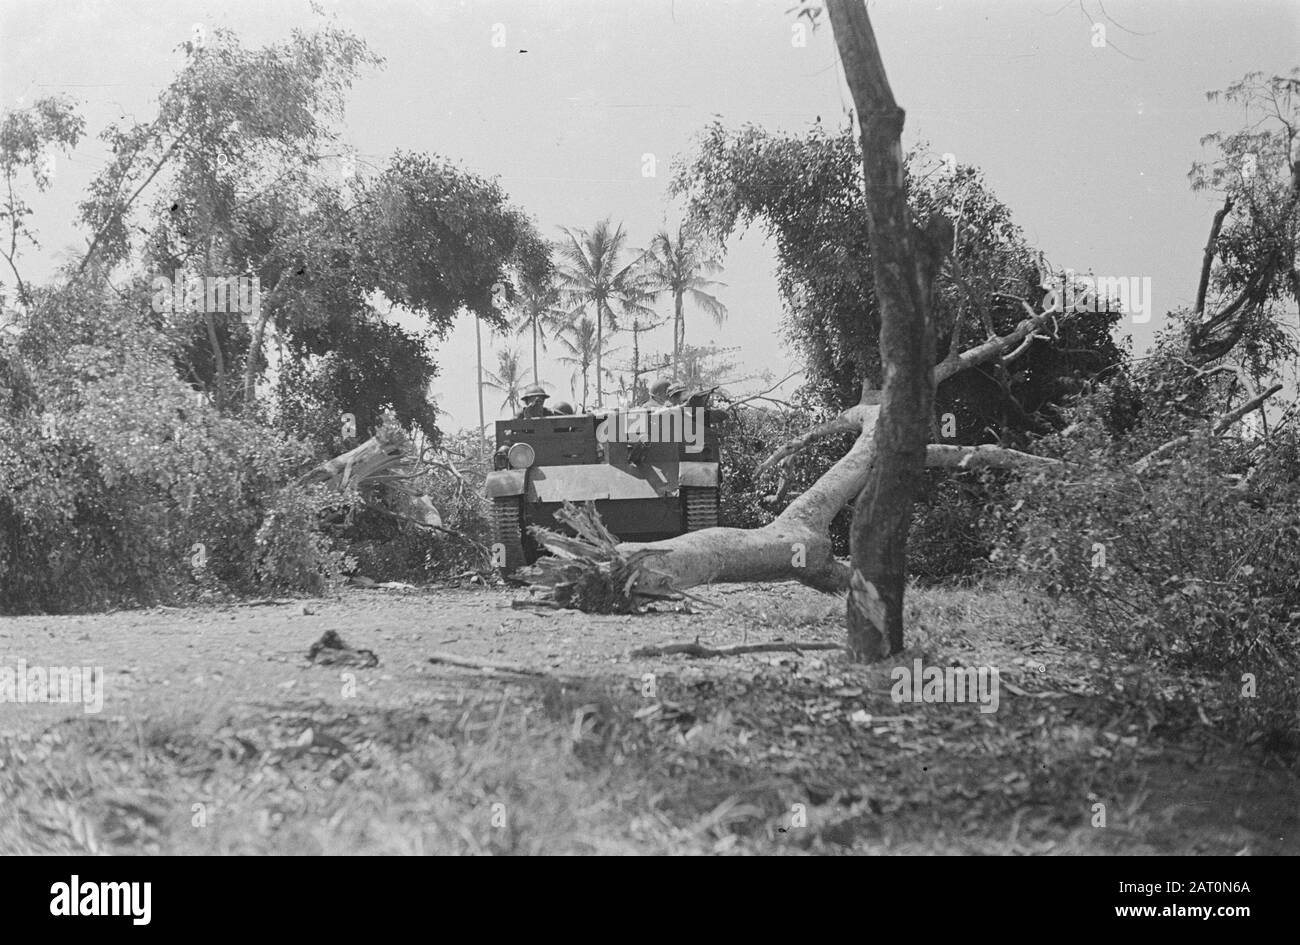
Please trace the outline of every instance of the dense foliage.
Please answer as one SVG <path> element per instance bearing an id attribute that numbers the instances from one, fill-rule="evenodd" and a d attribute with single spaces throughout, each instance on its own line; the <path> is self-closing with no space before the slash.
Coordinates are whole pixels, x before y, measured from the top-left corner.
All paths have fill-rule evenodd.
<path id="1" fill-rule="evenodd" d="M 803 135 L 776 134 L 748 124 L 732 132 L 715 122 L 704 131 L 690 160 L 678 167 L 672 188 L 685 202 L 691 227 L 720 244 L 754 224 L 762 226 L 775 243 L 779 287 L 786 307 L 785 333 L 805 367 L 804 397 L 820 420 L 857 401 L 863 382 L 880 387 L 879 312 L 874 294 L 859 144 L 847 128 L 834 132 L 819 126 Z M 909 199 L 918 220 L 940 211 L 953 221 L 957 236 L 936 285 L 933 314 L 940 357 L 1014 328 L 1026 315 L 1024 304 L 1039 306 L 1044 298 L 1042 262 L 1026 243 L 1009 210 L 986 186 L 977 170 L 964 166 L 929 168 L 919 152 L 909 160 Z M 1031 434 L 1046 434 L 1065 425 L 1063 410 L 1094 376 L 1118 364 L 1124 354 L 1112 337 L 1118 309 L 1060 321 L 1050 342 L 1036 341 L 1016 360 L 961 372 L 941 384 L 936 394 L 935 441 L 967 445 L 993 442 L 1022 447 Z M 933 471 L 919 500 L 911 539 L 912 573 L 927 581 L 970 575 L 982 565 L 992 547 L 978 527 L 983 508 L 999 496 L 1003 477 Z M 834 529 L 838 548 L 844 540 L 842 516 Z"/>
<path id="2" fill-rule="evenodd" d="M 113 155 L 78 206 L 90 246 L 47 286 L 24 282 L 18 250 L 37 241 L 22 189 L 49 185 L 49 156 L 75 147 L 85 128 L 72 103 L 48 98 L 0 118 L 0 168 L 7 181 L 0 209 L 11 278 L 0 283 L 5 309 L 0 324 L 0 610 L 77 610 L 218 592 L 287 588 L 317 592 L 356 568 L 392 565 L 408 576 L 466 568 L 481 553 L 474 541 L 410 524 L 372 496 L 297 485 L 300 475 L 324 457 L 352 448 L 386 423 L 416 434 L 431 459 L 442 435 L 428 389 L 438 370 L 432 353 L 459 313 L 469 309 L 500 328 L 521 283 L 550 278 L 549 248 L 499 185 L 438 157 L 400 152 L 373 173 L 360 173 L 336 135 L 344 94 L 362 71 L 380 63 L 361 40 L 343 31 L 326 28 L 253 50 L 222 29 L 187 47 L 185 62 L 149 119 L 101 132 Z M 436 500 L 448 489 L 448 523 L 481 532 L 481 512 L 464 499 L 462 478 L 430 466 L 419 481 Z M 397 306 L 428 327 L 404 328 L 388 315 Z"/>

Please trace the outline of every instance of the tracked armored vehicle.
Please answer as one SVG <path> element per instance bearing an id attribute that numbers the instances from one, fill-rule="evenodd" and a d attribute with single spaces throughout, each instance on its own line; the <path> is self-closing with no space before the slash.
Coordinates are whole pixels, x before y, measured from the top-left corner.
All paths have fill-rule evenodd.
<path id="1" fill-rule="evenodd" d="M 541 551 L 527 529 L 531 524 L 560 529 L 553 516 L 565 501 L 580 503 L 592 500 L 607 528 L 623 541 L 652 541 L 719 525 L 719 431 L 726 414 L 700 405 L 697 398 L 683 407 L 657 410 L 637 409 L 497 421 L 494 468 L 486 477 L 485 492 L 491 501 L 494 563 L 507 573 L 535 560 Z"/>

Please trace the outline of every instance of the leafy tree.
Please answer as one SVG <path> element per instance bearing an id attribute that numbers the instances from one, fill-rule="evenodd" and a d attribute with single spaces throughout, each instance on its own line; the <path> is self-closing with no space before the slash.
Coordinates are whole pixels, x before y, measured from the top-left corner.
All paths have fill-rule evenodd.
<path id="1" fill-rule="evenodd" d="M 154 300 L 155 316 L 182 343 L 178 366 L 190 381 L 208 390 L 219 408 L 252 406 L 264 334 L 269 323 L 287 332 L 289 320 L 314 319 L 320 298 L 340 283 L 332 257 L 350 229 L 340 217 L 343 208 L 312 176 L 323 153 L 338 143 L 333 125 L 343 112 L 343 94 L 363 68 L 380 63 L 359 38 L 331 27 L 314 33 L 294 32 L 286 42 L 246 50 L 231 32 L 217 28 L 203 46 L 188 45 L 185 66 L 161 95 L 155 118 L 126 128 L 110 125 L 100 136 L 114 151 L 114 160 L 95 177 L 79 213 L 92 232 L 89 247 L 76 271 L 81 278 L 101 266 L 113 266 L 130 259 L 136 230 L 146 233 L 142 254 L 147 271 L 162 277 L 257 277 L 262 287 L 258 312 L 213 311 L 211 305 L 166 305 L 170 293 L 161 290 Z M 152 185 L 147 227 L 137 227 L 131 217 Z"/>
<path id="2" fill-rule="evenodd" d="M 324 555 L 301 560 L 292 573 L 313 575 L 312 590 L 336 574 L 343 561 L 322 543 L 282 529 L 259 545 L 258 531 L 283 485 L 310 464 L 311 449 L 247 419 L 221 416 L 175 375 L 168 338 L 138 317 L 148 297 L 148 284 L 138 281 L 113 291 L 103 279 L 78 280 L 57 289 L 35 288 L 28 327 L 12 352 L 0 353 L 0 374 L 17 363 L 24 385 L 15 398 L 0 384 L 0 612 L 54 612 L 165 600 L 224 588 L 254 590 L 268 577 L 258 562 L 278 557 L 282 539 L 290 556 L 306 550 Z"/>
<path id="3" fill-rule="evenodd" d="M 438 444 L 437 410 L 426 394 L 438 371 L 429 354 L 435 337 L 431 331 L 409 332 L 371 313 L 348 317 L 339 317 L 326 324 L 291 334 L 284 345 L 287 355 L 278 372 L 273 392 L 274 419 L 281 428 L 316 444 L 323 451 L 334 454 L 349 446 L 341 424 L 341 414 L 351 414 L 358 437 L 380 426 L 386 412 L 391 410 L 400 423 L 414 425 L 429 444 Z"/>
<path id="4" fill-rule="evenodd" d="M 720 271 L 722 267 L 705 252 L 703 241 L 680 226 L 675 237 L 665 229 L 656 234 L 642 258 L 643 272 L 649 291 L 656 294 L 666 292 L 672 296 L 674 306 L 673 349 L 673 371 L 675 379 L 681 376 L 681 348 L 684 343 L 685 326 L 684 301 L 689 297 L 694 304 L 711 316 L 718 326 L 727 318 L 727 309 L 716 297 L 705 290 L 724 284 L 705 278 Z"/>
<path id="5" fill-rule="evenodd" d="M 627 238 L 621 225 L 613 229 L 607 217 L 590 230 L 562 228 L 566 238 L 558 245 L 561 261 L 560 282 L 571 304 L 570 315 L 589 312 L 595 334 L 591 344 L 597 380 L 596 406 L 603 404 L 601 379 L 604 375 L 602 361 L 606 346 L 603 330 L 606 324 L 612 330 L 618 330 L 617 315 L 654 314 L 645 304 L 651 297 L 638 270 L 638 259 L 624 263 Z M 586 371 L 584 367 L 584 406 L 586 399 Z"/>
<path id="6" fill-rule="evenodd" d="M 1189 174 L 1193 191 L 1221 193 L 1224 202 L 1212 222 L 1192 312 L 1185 315 L 1190 353 L 1203 363 L 1231 353 L 1257 379 L 1266 374 L 1269 363 L 1292 353 L 1280 324 L 1289 303 L 1300 304 L 1300 120 L 1300 66 L 1284 76 L 1251 72 L 1225 90 L 1206 93 L 1209 101 L 1224 100 L 1243 107 L 1247 118 L 1246 128 L 1230 134 L 1215 132 L 1202 137 L 1202 144 L 1214 144 L 1219 154 L 1210 162 L 1195 162 Z"/>
<path id="7" fill-rule="evenodd" d="M 399 152 L 381 175 L 361 188 L 361 235 L 367 251 L 369 288 L 381 291 L 393 303 L 424 314 L 440 337 L 445 334 L 462 307 L 480 315 L 486 323 L 498 330 L 507 328 L 507 308 L 496 305 L 496 297 L 504 297 L 506 307 L 519 301 L 519 283 L 543 283 L 550 270 L 550 250 L 527 216 L 512 204 L 498 182 L 482 178 L 440 158 Z"/>
<path id="8" fill-rule="evenodd" d="M 857 401 L 863 383 L 880 388 L 879 319 L 869 243 L 868 216 L 861 184 L 861 147 L 848 128 L 833 132 L 819 125 L 802 135 L 773 133 L 750 124 L 732 132 L 716 121 L 704 130 L 692 158 L 678 167 L 671 191 L 685 200 L 689 224 L 720 244 L 748 226 L 759 224 L 775 239 L 779 286 L 786 311 L 784 331 L 806 366 L 809 386 L 826 410 L 835 410 Z M 1019 298 L 1036 305 L 1043 298 L 1041 260 L 1026 244 L 1007 207 L 987 188 L 978 170 L 960 165 L 952 171 L 927 170 L 924 154 L 912 154 L 907 166 L 908 203 L 915 218 L 926 219 L 937 212 L 956 225 L 954 244 L 936 280 L 932 310 L 939 356 L 948 356 L 967 345 L 1010 330 L 1026 316 Z M 1061 424 L 1058 411 L 1092 375 L 1116 363 L 1122 354 L 1110 336 L 1118 311 L 1070 320 L 1058 328 L 1057 345 L 1033 343 L 1011 367 L 1000 362 L 952 375 L 936 392 L 935 415 L 956 414 L 957 436 L 949 442 L 1014 441 Z"/>
<path id="9" fill-rule="evenodd" d="M 680 362 L 680 380 L 689 390 L 708 389 L 736 382 L 735 373 L 740 364 L 729 357 L 736 348 L 722 348 L 711 345 L 702 346 L 683 344 L 679 350 Z"/>
<path id="10" fill-rule="evenodd" d="M 352 413 L 362 434 L 389 412 L 436 443 L 436 410 L 426 395 L 436 368 L 430 352 L 461 310 L 472 309 L 501 328 L 517 283 L 544 278 L 550 264 L 547 245 L 497 184 L 436 158 L 398 153 L 378 174 L 344 180 L 324 173 L 344 92 L 362 67 L 379 62 L 350 34 L 327 30 L 249 51 L 223 30 L 202 47 L 189 46 L 184 68 L 162 95 L 153 120 L 104 131 L 115 157 L 93 181 L 79 212 L 90 233 L 86 254 L 55 287 L 21 286 L 32 310 L 25 332 L 5 330 L 0 359 L 0 581 L 6 608 L 50 607 L 72 567 L 79 567 L 86 586 L 68 590 L 59 606 L 151 599 L 191 580 L 188 549 L 196 540 L 215 550 L 207 576 L 235 589 L 289 580 L 315 590 L 345 562 L 315 531 L 328 496 L 283 490 L 317 448 L 341 444 L 340 413 Z M 48 182 L 43 156 L 78 139 L 81 125 L 67 106 L 42 102 L 30 113 L 0 118 L 0 160 L 9 173 L 9 261 L 32 235 L 14 177 L 28 166 L 39 188 Z M 227 298 L 208 305 L 209 284 L 187 299 L 190 276 L 258 284 L 244 312 Z M 269 401 L 256 396 L 268 366 L 263 350 L 272 336 L 282 352 Z M 380 314 L 399 304 L 423 317 L 427 331 L 402 330 Z M 180 274 L 180 303 L 168 282 Z"/>
<path id="11" fill-rule="evenodd" d="M 437 432 L 423 393 L 436 368 L 423 343 L 444 336 L 459 309 L 469 308 L 499 326 L 505 317 L 493 308 L 493 287 L 502 282 L 510 293 L 511 273 L 543 273 L 549 264 L 545 245 L 523 213 L 510 206 L 499 185 L 437 158 L 399 153 L 376 175 L 345 180 L 322 174 L 323 160 L 339 147 L 332 123 L 342 112 L 343 95 L 361 68 L 379 63 L 361 41 L 342 31 L 326 29 L 258 50 L 244 50 L 233 35 L 218 29 L 205 46 L 190 48 L 185 67 L 161 98 L 158 116 L 151 122 L 105 132 L 118 157 L 94 182 L 81 214 L 95 232 L 82 271 L 90 272 L 92 260 L 115 264 L 130 253 L 130 213 L 150 183 L 157 189 L 144 248 L 145 264 L 152 272 L 257 277 L 261 287 L 259 311 L 238 313 L 169 309 L 154 318 L 178 341 L 178 370 L 223 409 L 252 410 L 266 365 L 264 350 L 268 335 L 283 339 L 291 356 L 329 357 L 335 377 L 307 387 L 320 393 L 357 389 L 342 377 L 365 378 L 374 394 L 316 406 L 318 414 L 353 412 L 362 431 L 378 424 L 371 407 L 392 406 L 401 422 Z M 383 320 L 372 303 L 385 299 L 424 316 L 432 336 L 375 327 Z M 411 370 L 376 373 L 365 364 L 407 365 Z"/>
<path id="12" fill-rule="evenodd" d="M 509 411 L 511 416 L 517 413 L 520 407 L 520 394 L 527 381 L 528 370 L 520 365 L 519 353 L 508 347 L 497 352 L 498 368 L 496 373 L 488 373 L 485 385 L 506 394 L 500 409 Z"/>
<path id="13" fill-rule="evenodd" d="M 757 223 L 774 239 L 777 258 L 777 281 L 786 309 L 785 332 L 829 405 L 855 401 L 864 374 L 879 388 L 880 368 L 877 347 L 879 320 L 873 295 L 865 207 L 862 199 L 857 145 L 849 132 L 831 133 L 819 125 L 803 136 L 776 134 L 750 124 L 732 132 L 716 121 L 705 128 L 690 159 L 678 165 L 670 190 L 685 201 L 689 226 L 725 248 L 727 238 Z"/>
<path id="14" fill-rule="evenodd" d="M 542 284 L 550 277 L 550 250 L 523 212 L 511 206 L 499 184 L 466 172 L 450 162 L 422 155 L 398 154 L 385 173 L 362 192 L 362 225 L 370 262 L 369 288 L 377 289 L 395 303 L 424 313 L 439 338 L 444 336 L 456 313 L 463 308 L 475 313 L 477 337 L 481 320 L 499 331 L 508 327 L 507 309 L 518 300 L 517 284 Z M 481 346 L 476 345 L 477 368 L 482 379 Z"/>
<path id="15" fill-rule="evenodd" d="M 571 391 L 580 375 L 582 383 L 581 409 L 583 413 L 588 409 L 589 377 L 592 366 L 596 364 L 597 398 L 599 403 L 602 378 L 609 379 L 611 372 L 602 373 L 600 353 L 613 353 L 614 349 L 609 348 L 609 338 L 601 336 L 593 319 L 587 316 L 582 316 L 562 330 L 557 336 L 560 346 L 569 353 L 561 356 L 559 361 L 576 366 L 571 378 Z"/>
<path id="16" fill-rule="evenodd" d="M 79 268 L 82 272 L 96 258 L 115 264 L 130 256 L 133 230 L 129 216 L 145 189 L 163 174 L 166 193 L 158 204 L 177 219 L 175 251 L 187 259 L 220 251 L 207 242 L 221 234 L 227 243 L 236 243 L 242 232 L 234 212 L 244 198 L 279 184 L 281 177 L 318 160 L 323 149 L 337 140 L 331 123 L 342 114 L 343 96 L 363 67 L 380 63 L 361 40 L 344 31 L 327 28 L 311 34 L 295 30 L 289 40 L 256 50 L 243 49 L 232 32 L 216 28 L 204 46 L 187 45 L 187 62 L 177 77 L 160 95 L 156 118 L 123 129 L 113 123 L 100 136 L 114 152 L 113 161 L 93 180 L 88 197 L 80 205 L 81 218 L 93 235 Z"/>
<path id="17" fill-rule="evenodd" d="M 33 209 L 21 198 L 21 189 L 15 191 L 15 181 L 23 169 L 30 173 L 38 190 L 45 191 L 51 183 L 55 148 L 69 151 L 76 146 L 84 132 L 85 123 L 69 101 L 56 97 L 41 98 L 29 107 L 6 112 L 0 122 L 0 171 L 4 174 L 5 188 L 0 200 L 0 223 L 8 233 L 7 247 L 0 243 L 0 250 L 14 278 L 18 303 L 25 306 L 31 303 L 31 295 L 17 267 L 16 260 L 21 244 L 38 245 L 36 236 L 25 224 Z"/>
<path id="18" fill-rule="evenodd" d="M 531 331 L 532 345 L 532 367 L 534 379 L 539 377 L 538 350 L 546 351 L 546 337 L 548 332 L 554 335 L 570 321 L 562 306 L 561 290 L 549 274 L 544 280 L 522 279 L 515 309 L 518 313 L 514 323 L 516 335 Z"/>

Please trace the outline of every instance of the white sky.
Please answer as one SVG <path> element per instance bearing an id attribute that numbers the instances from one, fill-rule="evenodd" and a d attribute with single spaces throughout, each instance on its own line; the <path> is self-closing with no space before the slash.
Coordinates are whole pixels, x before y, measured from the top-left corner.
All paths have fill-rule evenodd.
<path id="1" fill-rule="evenodd" d="M 841 124 L 848 101 L 828 26 L 795 45 L 793 0 L 527 0 L 471 3 L 405 0 L 324 0 L 320 6 L 387 60 L 385 68 L 362 79 L 350 98 L 343 139 L 376 166 L 396 148 L 441 153 L 501 182 L 549 238 L 561 226 L 589 226 L 607 214 L 624 222 L 636 247 L 673 216 L 666 197 L 670 162 L 711 117 L 797 132 L 814 121 Z M 1288 0 L 1141 1 L 1019 0 L 932 3 L 893 0 L 868 4 L 895 94 L 908 113 L 906 137 L 979 166 L 1029 237 L 1054 263 L 1106 275 L 1151 277 L 1156 315 L 1148 325 L 1129 326 L 1140 351 L 1169 309 L 1190 302 L 1214 202 L 1189 191 L 1186 175 L 1205 132 L 1239 128 L 1242 114 L 1203 97 L 1252 70 L 1281 71 L 1300 62 L 1300 5 Z M 179 66 L 193 23 L 232 28 L 247 47 L 276 39 L 315 21 L 308 0 L 58 0 L 0 0 L 0 105 L 63 91 L 80 102 L 90 134 L 70 160 L 60 160 L 54 190 L 31 200 L 43 246 L 21 266 L 28 279 L 46 276 L 55 260 L 85 242 L 72 223 L 77 201 L 106 154 L 94 135 L 110 120 L 151 115 L 151 102 Z M 736 347 L 746 372 L 797 368 L 779 337 L 780 308 L 769 247 L 753 232 L 732 245 L 719 295 L 732 311 L 721 330 L 703 316 L 688 314 L 688 340 Z M 466 318 L 439 348 L 436 393 L 451 429 L 475 423 L 473 321 Z M 567 396 L 569 369 L 543 363 L 543 378 L 558 396 Z M 1106 48 L 1093 47 L 1093 20 L 1106 24 Z M 642 177 L 642 155 L 656 155 L 657 176 Z M 485 335 L 486 364 L 503 341 Z M 496 24 L 505 26 L 505 48 L 491 45 Z M 662 350 L 671 344 L 666 327 L 649 344 Z M 489 420 L 501 398 L 487 391 Z"/>

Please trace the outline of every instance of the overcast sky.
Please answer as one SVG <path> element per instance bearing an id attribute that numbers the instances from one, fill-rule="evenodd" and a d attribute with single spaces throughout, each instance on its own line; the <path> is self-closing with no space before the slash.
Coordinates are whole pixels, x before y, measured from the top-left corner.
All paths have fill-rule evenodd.
<path id="1" fill-rule="evenodd" d="M 439 153 L 500 181 L 549 237 L 561 226 L 589 226 L 607 214 L 623 224 L 640 247 L 674 214 L 666 195 L 670 163 L 711 118 L 797 132 L 815 122 L 841 124 L 849 101 L 827 26 L 800 42 L 790 0 L 527 0 L 471 3 L 442 0 L 323 0 L 325 14 L 363 38 L 387 64 L 361 81 L 351 96 L 342 136 L 369 163 L 379 165 L 396 148 Z M 1186 176 L 1204 133 L 1241 127 L 1241 112 L 1204 99 L 1248 71 L 1280 72 L 1300 63 L 1300 5 L 1291 0 L 1160 0 L 1156 2 L 1032 0 L 927 3 L 891 0 L 868 4 L 895 95 L 907 111 L 906 138 L 978 166 L 1034 244 L 1054 263 L 1104 275 L 1151 277 L 1156 315 L 1148 325 L 1127 326 L 1141 350 L 1168 309 L 1190 303 L 1214 203 L 1190 192 Z M 152 103 L 183 61 L 178 46 L 198 23 L 231 28 L 251 47 L 318 21 L 307 0 L 58 0 L 0 0 L 0 101 L 7 108 L 59 91 L 79 101 L 92 135 L 69 161 L 60 161 L 54 190 L 32 201 L 43 246 L 25 261 L 24 275 L 39 278 L 85 239 L 72 224 L 77 199 L 106 156 L 94 137 L 107 121 L 152 116 Z M 687 341 L 734 346 L 745 370 L 784 373 L 799 366 L 782 342 L 771 252 L 756 231 L 731 245 L 720 295 L 732 314 L 720 330 L 700 314 L 688 314 Z M 473 322 L 468 318 L 439 346 L 437 396 L 451 429 L 475 420 Z M 543 365 L 543 381 L 567 395 L 569 369 Z M 656 176 L 641 174 L 646 153 L 656 156 Z M 485 335 L 485 360 L 506 341 Z M 1105 47 L 1094 46 L 1094 22 L 1105 25 Z M 669 348 L 671 334 L 664 328 L 650 346 Z"/>

